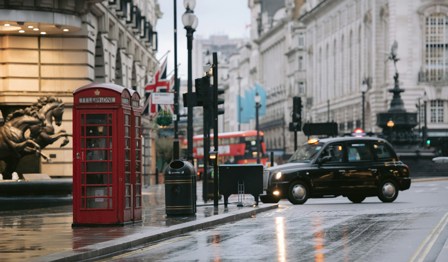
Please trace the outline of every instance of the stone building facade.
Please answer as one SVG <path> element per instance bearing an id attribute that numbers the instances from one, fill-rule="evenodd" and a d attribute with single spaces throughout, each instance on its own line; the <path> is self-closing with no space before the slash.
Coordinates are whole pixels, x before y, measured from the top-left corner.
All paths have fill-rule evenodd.
<path id="1" fill-rule="evenodd" d="M 442 142 L 448 138 L 448 37 L 448 2 L 436 0 L 429 1 L 415 0 L 379 0 L 371 1 L 345 0 L 343 1 L 315 1 L 314 5 L 305 5 L 299 20 L 306 26 L 307 74 L 307 94 L 312 100 L 311 110 L 307 120 L 315 122 L 335 121 L 339 124 L 339 132 L 350 133 L 355 128 L 361 126 L 362 97 L 360 88 L 364 80 L 369 83 L 365 102 L 366 131 L 377 133 L 382 131 L 377 125 L 377 114 L 388 110 L 393 95 L 387 91 L 393 87 L 395 68 L 389 57 L 392 45 L 396 41 L 398 45 L 397 53 L 399 60 L 397 64 L 400 86 L 405 91 L 401 95 L 407 112 L 418 112 L 419 124 L 416 129 L 420 136 L 426 120 L 427 135 L 432 141 L 432 146 Z"/>
<path id="2" fill-rule="evenodd" d="M 365 93 L 365 131 L 378 134 L 382 131 L 377 124 L 377 114 L 388 110 L 393 95 L 388 90 L 393 88 L 395 68 L 393 62 L 388 59 L 392 45 L 396 40 L 398 44 L 397 54 L 399 59 L 397 66 L 405 109 L 418 115 L 418 124 L 414 131 L 421 139 L 425 139 L 439 151 L 448 151 L 448 66 L 448 50 L 447 46 L 448 24 L 447 2 L 440 0 L 345 0 L 341 1 L 321 0 L 296 1 L 250 0 L 247 5 L 251 11 L 251 38 L 247 45 L 251 50 L 242 49 L 239 55 L 232 57 L 236 61 L 231 69 L 230 85 L 235 91 L 241 82 L 250 87 L 255 82 L 261 83 L 267 91 L 267 115 L 260 118 L 261 130 L 265 132 L 267 149 L 285 157 L 293 152 L 293 133 L 288 131 L 288 125 L 291 120 L 292 96 L 302 97 L 302 123 L 337 121 L 340 135 L 352 133 L 355 128 L 362 127 L 362 95 L 361 86 L 365 83 L 368 89 Z M 299 143 L 307 138 L 300 133 Z M 247 128 L 253 128 L 256 124 L 250 123 Z"/>
<path id="3" fill-rule="evenodd" d="M 95 0 L 73 0 L 11 1 L 0 1 L 0 73 L 0 107 L 3 117 L 16 109 L 29 106 L 42 96 L 54 96 L 62 99 L 65 104 L 64 122 L 60 126 L 72 135 L 72 109 L 73 103 L 72 92 L 77 88 L 93 82 L 110 82 L 135 90 L 144 98 L 144 88 L 157 67 L 156 53 L 157 49 L 157 36 L 156 27 L 157 21 L 162 15 L 157 0 L 142 0 L 138 1 L 118 0 L 101 1 Z M 45 153 L 51 157 L 51 163 L 37 159 L 28 160 L 22 167 L 26 166 L 24 172 L 44 173 L 54 177 L 67 177 L 72 175 L 72 142 L 60 149 L 58 142 L 44 149 Z M 145 166 L 148 173 L 151 160 L 149 152 L 149 120 L 145 120 Z"/>

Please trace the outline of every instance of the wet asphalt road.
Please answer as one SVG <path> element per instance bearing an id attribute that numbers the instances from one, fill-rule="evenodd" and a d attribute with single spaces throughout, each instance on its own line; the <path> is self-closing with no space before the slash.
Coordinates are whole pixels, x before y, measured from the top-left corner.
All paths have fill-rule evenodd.
<path id="1" fill-rule="evenodd" d="M 366 199 L 362 204 L 354 204 L 345 198 L 310 199 L 305 205 L 295 206 L 282 199 L 279 209 L 260 214 L 256 217 L 202 231 L 188 233 L 175 238 L 132 250 L 127 253 L 103 260 L 106 261 L 308 261 L 413 261 L 444 261 L 438 257 L 448 236 L 446 225 L 448 220 L 448 181 L 413 182 L 410 190 L 402 192 L 394 203 L 382 203 L 375 197 Z M 439 225 L 439 231 L 433 230 Z"/>

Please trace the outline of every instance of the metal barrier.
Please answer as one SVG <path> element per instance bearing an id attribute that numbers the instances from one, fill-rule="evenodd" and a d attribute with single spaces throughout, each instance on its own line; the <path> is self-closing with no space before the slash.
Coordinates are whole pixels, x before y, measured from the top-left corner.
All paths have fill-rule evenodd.
<path id="1" fill-rule="evenodd" d="M 227 164 L 219 165 L 219 188 L 220 194 L 224 195 L 224 204 L 226 208 L 228 204 L 228 197 L 232 194 L 239 194 L 239 201 L 242 200 L 241 195 L 244 194 L 250 194 L 254 196 L 257 206 L 259 202 L 259 195 L 263 193 L 263 165 L 259 164 L 241 165 Z M 241 206 L 241 203 L 238 204 Z"/>

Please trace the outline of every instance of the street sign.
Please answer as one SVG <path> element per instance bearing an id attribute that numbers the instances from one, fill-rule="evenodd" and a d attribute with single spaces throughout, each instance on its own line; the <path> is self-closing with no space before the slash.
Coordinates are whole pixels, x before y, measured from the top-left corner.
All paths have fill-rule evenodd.
<path id="1" fill-rule="evenodd" d="M 337 123 L 333 122 L 328 122 L 326 123 L 308 123 L 304 124 L 303 129 L 304 134 L 308 136 L 314 135 L 318 135 L 337 136 L 338 134 L 338 127 Z"/>
<path id="2" fill-rule="evenodd" d="M 151 93 L 152 99 L 152 103 L 155 104 L 174 104 L 174 93 L 170 93 L 154 92 L 155 93 Z"/>

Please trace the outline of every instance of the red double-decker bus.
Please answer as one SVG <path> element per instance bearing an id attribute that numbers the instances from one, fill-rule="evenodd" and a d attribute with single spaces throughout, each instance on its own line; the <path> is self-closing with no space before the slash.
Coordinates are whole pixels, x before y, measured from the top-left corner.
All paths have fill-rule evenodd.
<path id="1" fill-rule="evenodd" d="M 243 131 L 220 133 L 218 135 L 218 154 L 219 156 L 218 163 L 223 164 L 242 164 L 257 163 L 257 130 L 249 130 L 247 131 Z M 203 171 L 203 160 L 204 156 L 203 141 L 203 135 L 197 135 L 193 137 L 193 155 L 196 160 L 198 174 L 201 178 Z M 268 159 L 266 152 L 266 146 L 264 140 L 264 134 L 261 130 L 259 133 L 260 149 L 260 164 L 267 165 Z M 211 149 L 213 149 L 213 134 L 210 138 Z"/>

